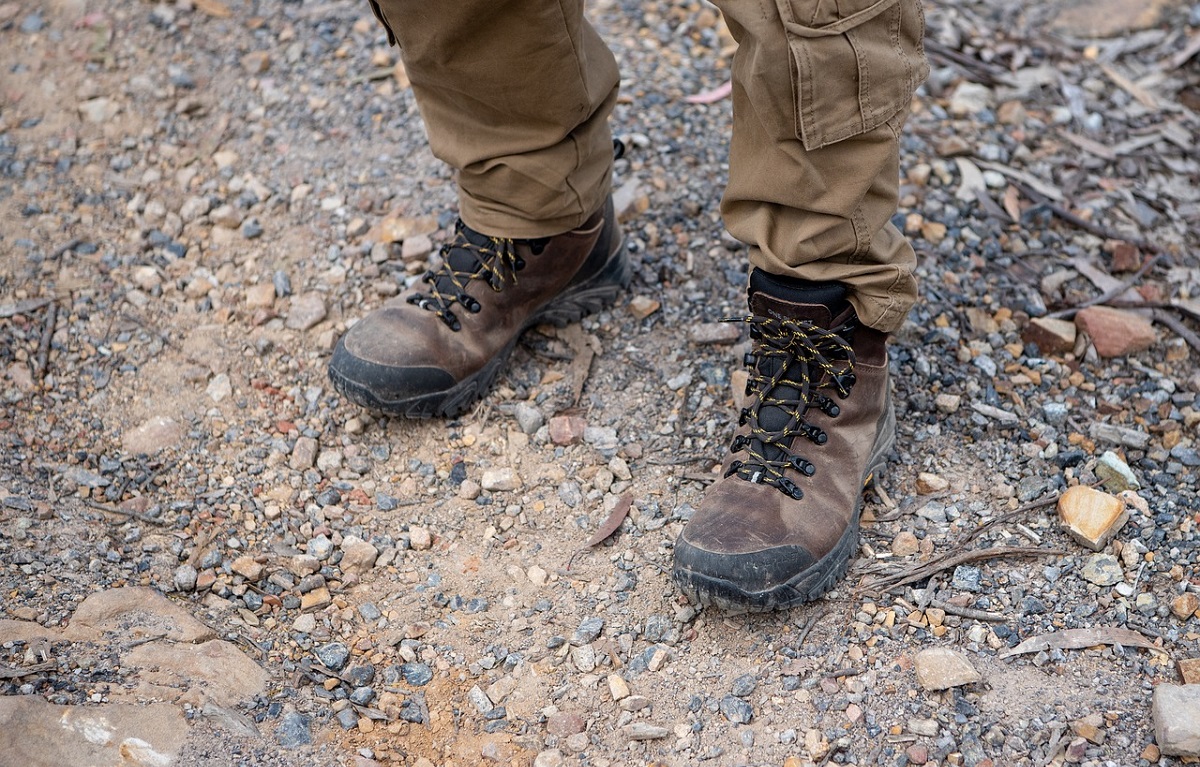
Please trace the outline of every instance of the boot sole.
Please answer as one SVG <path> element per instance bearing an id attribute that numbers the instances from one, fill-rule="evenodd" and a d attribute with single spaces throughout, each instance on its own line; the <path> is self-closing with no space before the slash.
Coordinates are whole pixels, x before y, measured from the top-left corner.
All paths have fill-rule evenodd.
<path id="1" fill-rule="evenodd" d="M 603 268 L 589 279 L 566 290 L 530 317 L 496 355 L 478 371 L 447 390 L 399 400 L 385 400 L 378 397 L 367 387 L 345 377 L 332 367 L 329 371 L 330 379 L 338 392 L 360 406 L 408 418 L 454 418 L 465 412 L 490 390 L 520 338 L 529 327 L 547 323 L 562 327 L 611 305 L 630 283 L 632 272 L 622 238 Z"/>
<path id="2" fill-rule="evenodd" d="M 785 583 L 763 591 L 747 591 L 727 580 L 677 567 L 673 572 L 674 578 L 689 599 L 702 606 L 731 614 L 768 612 L 788 609 L 820 598 L 836 585 L 846 574 L 859 537 L 859 520 L 863 505 L 863 498 L 861 492 L 857 499 L 852 521 L 833 548 L 820 560 Z M 894 408 L 889 398 L 885 420 L 869 460 L 863 483 L 864 491 L 886 467 L 886 458 L 895 442 L 895 419 Z"/>

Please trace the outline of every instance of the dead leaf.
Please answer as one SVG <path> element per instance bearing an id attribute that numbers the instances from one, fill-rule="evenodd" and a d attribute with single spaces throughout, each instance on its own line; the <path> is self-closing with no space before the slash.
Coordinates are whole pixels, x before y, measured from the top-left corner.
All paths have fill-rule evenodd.
<path id="1" fill-rule="evenodd" d="M 1083 629 L 1070 629 L 1032 637 L 1022 642 L 1013 648 L 998 655 L 1002 659 L 1018 655 L 1054 649 L 1083 649 L 1098 645 L 1118 645 L 1144 648 L 1165 654 L 1164 650 L 1139 633 L 1130 629 L 1115 627 L 1096 627 Z"/>
<path id="2" fill-rule="evenodd" d="M 1006 188 L 1003 199 L 1003 207 L 1013 221 L 1020 221 L 1021 210 L 1019 200 L 1019 192 L 1016 187 L 1009 184 Z"/>
<path id="3" fill-rule="evenodd" d="M 570 373 L 572 381 L 572 394 L 571 407 L 577 406 L 581 398 L 583 389 L 589 376 L 592 362 L 600 350 L 599 340 L 589 334 L 585 334 L 579 325 L 570 325 L 559 333 L 564 338 L 575 355 L 570 365 Z"/>
<path id="4" fill-rule="evenodd" d="M 232 11 L 220 0 L 195 0 L 194 4 L 197 9 L 211 16 L 218 18 L 227 18 L 232 16 Z"/>
<path id="5" fill-rule="evenodd" d="M 987 187 L 981 171 L 977 165 L 965 157 L 956 157 L 955 161 L 958 167 L 961 181 L 955 195 L 956 199 L 966 202 L 973 201 L 986 194 Z"/>
<path id="6" fill-rule="evenodd" d="M 627 516 L 632 506 L 633 496 L 629 493 L 624 493 L 620 498 L 608 517 L 582 547 L 573 554 L 567 564 L 566 569 L 570 570 L 574 559 L 578 554 L 601 543 L 614 533 L 620 526 Z"/>

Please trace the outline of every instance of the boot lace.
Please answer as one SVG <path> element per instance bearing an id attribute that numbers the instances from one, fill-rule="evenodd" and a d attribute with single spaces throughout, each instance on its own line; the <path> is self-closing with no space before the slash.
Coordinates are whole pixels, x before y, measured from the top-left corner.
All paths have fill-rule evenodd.
<path id="1" fill-rule="evenodd" d="M 441 247 L 442 264 L 422 275 L 422 281 L 429 286 L 427 292 L 415 292 L 407 298 L 408 303 L 433 312 L 452 330 L 458 332 L 461 328 L 461 321 L 452 309 L 457 302 L 466 312 L 477 313 L 483 308 L 479 301 L 467 293 L 467 287 L 473 281 L 482 279 L 495 292 L 501 292 L 507 284 L 517 284 L 516 273 L 525 268 L 526 263 L 517 250 L 519 244 L 526 244 L 534 255 L 541 254 L 550 238 L 528 239 L 521 240 L 488 236 L 475 231 L 459 220 L 456 225 L 454 239 Z"/>
<path id="2" fill-rule="evenodd" d="M 780 319 L 761 315 L 732 320 L 748 323 L 754 347 L 744 360 L 751 371 L 746 390 L 753 398 L 750 405 L 741 411 L 739 425 L 749 424 L 749 434 L 737 435 L 731 446 L 731 453 L 746 452 L 747 458 L 731 462 L 725 476 L 735 475 L 747 481 L 770 485 L 792 498 L 801 500 L 804 491 L 784 473 L 790 469 L 810 478 L 815 472 L 814 464 L 793 450 L 796 437 L 803 437 L 816 446 L 826 444 L 828 437 L 824 430 L 806 419 L 813 407 L 830 418 L 837 418 L 841 410 L 827 393 L 835 393 L 842 399 L 848 397 L 856 381 L 854 370 L 855 356 L 848 340 L 857 325 L 853 319 L 833 329 L 824 329 L 807 320 Z"/>

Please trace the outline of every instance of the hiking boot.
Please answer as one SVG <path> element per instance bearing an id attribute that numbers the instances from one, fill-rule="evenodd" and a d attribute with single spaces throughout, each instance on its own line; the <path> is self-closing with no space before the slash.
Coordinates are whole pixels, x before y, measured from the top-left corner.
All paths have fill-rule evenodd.
<path id="1" fill-rule="evenodd" d="M 721 479 L 711 486 L 674 546 L 674 576 L 684 592 L 696 602 L 732 612 L 761 611 L 786 608 L 818 598 L 845 574 L 857 540 L 863 488 L 882 467 L 894 441 L 895 419 L 891 403 L 884 333 L 860 324 L 841 284 L 806 283 L 755 270 L 750 277 L 748 322 L 753 346 L 745 361 L 750 368 L 747 398 Z"/>
<path id="2" fill-rule="evenodd" d="M 329 375 L 337 390 L 361 406 L 408 417 L 455 416 L 465 411 L 489 389 L 524 329 L 540 323 L 567 324 L 612 302 L 632 277 L 610 198 L 605 207 L 576 229 L 557 236 L 534 239 L 507 239 L 480 234 L 459 221 L 453 241 L 442 248 L 442 265 L 426 273 L 414 287 L 354 325 L 338 342 L 329 364 Z"/>

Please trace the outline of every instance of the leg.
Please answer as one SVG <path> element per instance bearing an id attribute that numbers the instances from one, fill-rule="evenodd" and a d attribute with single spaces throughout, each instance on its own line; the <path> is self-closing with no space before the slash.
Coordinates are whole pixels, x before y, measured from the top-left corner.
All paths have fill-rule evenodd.
<path id="1" fill-rule="evenodd" d="M 579 226 L 601 207 L 609 191 L 612 165 L 612 145 L 607 119 L 616 101 L 619 76 L 613 55 L 583 16 L 583 0 L 508 0 L 446 3 L 434 6 L 413 0 L 379 0 L 376 11 L 399 46 L 435 155 L 458 170 L 461 215 L 465 224 L 478 231 L 509 237 L 540 237 L 556 235 Z"/>
<path id="2" fill-rule="evenodd" d="M 722 208 L 731 233 L 751 245 L 750 322 L 753 345 L 748 400 L 721 479 L 713 485 L 675 545 L 675 575 L 683 589 L 699 602 L 739 611 L 784 608 L 819 597 L 844 574 L 856 545 L 863 486 L 883 465 L 894 438 L 885 335 L 900 325 L 916 297 L 913 250 L 889 221 L 897 208 L 899 133 L 914 90 L 927 71 L 920 43 L 923 26 L 919 0 L 883 0 L 834 5 L 816 0 L 724 0 L 721 4 L 739 47 L 733 68 L 734 120 L 730 178 Z"/>
<path id="3" fill-rule="evenodd" d="M 613 151 L 606 120 L 616 99 L 618 76 L 612 55 L 583 18 L 582 0 L 518 0 L 452 3 L 434 8 L 411 0 L 371 0 L 392 41 L 398 40 L 435 154 L 458 169 L 461 217 L 454 240 L 442 249 L 440 264 L 400 297 L 353 326 L 337 344 L 329 364 L 329 376 L 338 390 L 359 405 L 409 417 L 456 416 L 470 407 L 492 384 L 524 329 L 542 322 L 567 323 L 612 301 L 631 277 L 609 196 Z"/>

